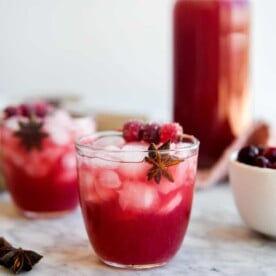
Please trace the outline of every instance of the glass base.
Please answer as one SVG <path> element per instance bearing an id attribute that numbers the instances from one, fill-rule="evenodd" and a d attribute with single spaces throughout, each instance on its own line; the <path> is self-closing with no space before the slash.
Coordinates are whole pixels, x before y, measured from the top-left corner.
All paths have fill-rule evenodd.
<path id="1" fill-rule="evenodd" d="M 129 265 L 117 263 L 111 262 L 101 259 L 100 259 L 103 263 L 109 266 L 118 268 L 127 269 L 132 269 L 136 270 L 149 269 L 158 267 L 163 266 L 168 262 L 155 263 L 153 264 L 138 265 L 132 264 Z"/>
<path id="2" fill-rule="evenodd" d="M 20 209 L 19 211 L 27 218 L 32 219 L 46 219 L 60 217 L 64 216 L 72 212 L 73 210 L 58 211 L 46 212 L 39 212 L 23 210 Z"/>

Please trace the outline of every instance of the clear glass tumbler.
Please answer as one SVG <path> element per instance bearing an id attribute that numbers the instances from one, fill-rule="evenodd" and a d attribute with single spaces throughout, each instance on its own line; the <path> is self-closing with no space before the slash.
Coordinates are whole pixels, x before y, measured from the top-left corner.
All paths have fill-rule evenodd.
<path id="1" fill-rule="evenodd" d="M 76 142 L 78 176 L 81 208 L 89 239 L 97 256 L 105 263 L 112 266 L 131 268 L 148 268 L 163 265 L 169 261 L 176 253 L 181 245 L 187 229 L 191 211 L 194 189 L 199 143 L 197 139 L 191 136 L 181 142 L 167 146 L 155 146 L 142 142 L 125 143 L 120 132 L 98 132 L 93 135 L 80 137 Z"/>
<path id="2" fill-rule="evenodd" d="M 12 199 L 19 211 L 24 215 L 31 218 L 40 217 L 53 217 L 65 214 L 73 210 L 79 203 L 76 163 L 76 155 L 74 142 L 77 137 L 85 132 L 80 127 L 79 122 L 74 119 L 65 111 L 60 109 L 56 109 L 43 103 L 29 103 L 15 107 L 10 107 L 6 109 L 6 117 L 1 127 L 1 155 L 4 179 Z M 87 130 L 93 131 L 88 122 L 84 121 Z"/>

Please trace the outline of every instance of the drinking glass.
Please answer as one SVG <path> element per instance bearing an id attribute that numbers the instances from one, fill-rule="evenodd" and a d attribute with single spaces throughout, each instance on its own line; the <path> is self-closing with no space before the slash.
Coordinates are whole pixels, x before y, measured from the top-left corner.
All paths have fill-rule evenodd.
<path id="1" fill-rule="evenodd" d="M 40 217 L 53 217 L 65 214 L 73 210 L 79 203 L 76 162 L 76 156 L 74 143 L 75 139 L 79 134 L 83 134 L 83 128 L 79 129 L 80 120 L 76 122 L 66 111 L 57 109 L 50 110 L 49 114 L 45 111 L 42 116 L 34 115 L 33 111 L 36 105 L 32 104 L 28 104 L 23 106 L 28 112 L 14 111 L 15 114 L 8 114 L 1 127 L 1 137 L 3 169 L 3 173 L 6 185 L 13 201 L 20 212 L 24 215 L 31 218 Z M 93 125 L 88 125 L 88 121 L 85 121 L 80 125 L 87 124 L 87 130 L 93 131 Z M 18 107 L 13 110 L 21 110 L 22 106 Z"/>
<path id="2" fill-rule="evenodd" d="M 166 149 L 162 146 L 154 147 L 144 142 L 132 142 L 126 143 L 122 136 L 121 132 L 98 132 L 93 135 L 83 136 L 76 141 L 79 189 L 81 208 L 88 236 L 95 252 L 99 259 L 108 265 L 125 268 L 147 268 L 164 265 L 175 255 L 181 245 L 187 229 L 191 212 L 196 172 L 199 143 L 197 139 L 191 136 L 179 143 L 171 144 L 170 149 Z"/>

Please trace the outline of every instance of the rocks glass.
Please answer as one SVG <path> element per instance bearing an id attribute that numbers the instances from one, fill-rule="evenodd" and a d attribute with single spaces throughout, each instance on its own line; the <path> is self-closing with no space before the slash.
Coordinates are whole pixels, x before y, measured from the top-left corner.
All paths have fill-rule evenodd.
<path id="1" fill-rule="evenodd" d="M 84 136 L 76 141 L 78 174 L 81 208 L 89 238 L 97 256 L 105 263 L 112 266 L 134 268 L 148 268 L 162 265 L 166 263 L 176 254 L 182 243 L 189 221 L 192 204 L 197 163 L 198 150 L 199 142 L 193 137 L 188 141 L 158 147 L 153 147 L 143 142 L 126 142 L 122 137 L 122 132 L 99 132 L 93 135 Z"/>

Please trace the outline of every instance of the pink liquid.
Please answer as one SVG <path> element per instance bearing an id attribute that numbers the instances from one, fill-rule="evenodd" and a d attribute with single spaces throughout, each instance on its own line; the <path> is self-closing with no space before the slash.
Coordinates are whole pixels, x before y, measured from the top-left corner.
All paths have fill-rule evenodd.
<path id="1" fill-rule="evenodd" d="M 248 124 L 249 119 L 248 104 L 248 65 L 249 43 L 249 8 L 246 0 L 178 0 L 174 9 L 174 120 L 179 122 L 183 126 L 185 133 L 193 133 L 200 141 L 199 166 L 206 167 L 212 165 L 219 157 L 223 151 L 244 129 Z"/>
<path id="2" fill-rule="evenodd" d="M 153 180 L 147 182 L 146 175 L 150 166 L 147 162 L 129 163 L 106 161 L 96 158 L 78 156 L 79 170 L 80 200 L 87 232 L 92 245 L 97 255 L 104 261 L 122 266 L 133 265 L 155 265 L 165 263 L 173 257 L 181 245 L 186 232 L 190 216 L 192 203 L 197 160 L 197 156 L 192 156 L 176 166 L 170 168 L 176 182 L 172 183 L 163 178 L 160 184 L 156 184 Z"/>
<path id="3" fill-rule="evenodd" d="M 6 184 L 9 191 L 14 202 L 19 209 L 24 212 L 44 213 L 63 212 L 71 210 L 75 208 L 79 202 L 77 183 L 77 174 L 75 160 L 74 135 L 71 133 L 67 142 L 61 145 L 55 143 L 51 136 L 43 140 L 41 151 L 34 149 L 28 152 L 20 144 L 20 140 L 13 135 L 13 131 L 8 128 L 2 128 L 2 145 L 3 171 Z"/>

